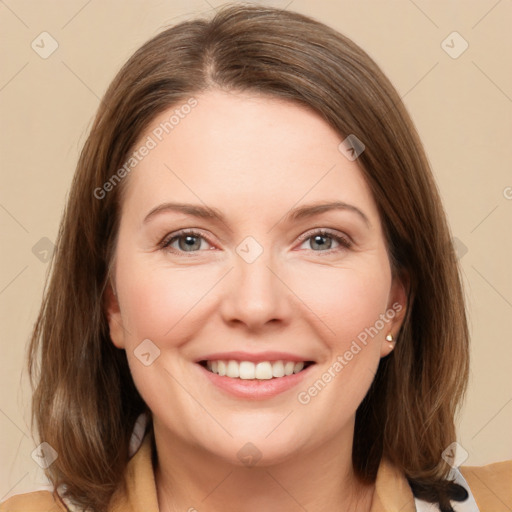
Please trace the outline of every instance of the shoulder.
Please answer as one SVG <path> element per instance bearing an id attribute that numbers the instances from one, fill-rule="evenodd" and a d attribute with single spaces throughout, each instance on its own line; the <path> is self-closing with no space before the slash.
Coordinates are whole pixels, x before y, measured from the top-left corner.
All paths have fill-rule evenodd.
<path id="1" fill-rule="evenodd" d="M 508 511 L 512 510 L 512 460 L 500 462 L 478 467 L 474 466 L 463 466 L 459 468 L 461 473 L 468 484 L 470 489 L 481 512 L 491 512 Z"/>
<path id="2" fill-rule="evenodd" d="M 51 491 L 37 491 L 13 496 L 0 504 L 0 512 L 62 512 L 67 510 L 61 502 L 55 498 Z"/>

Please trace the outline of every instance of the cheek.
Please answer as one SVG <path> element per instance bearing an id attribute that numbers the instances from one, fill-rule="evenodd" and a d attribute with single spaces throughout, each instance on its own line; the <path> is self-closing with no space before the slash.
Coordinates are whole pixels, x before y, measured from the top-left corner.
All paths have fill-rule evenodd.
<path id="1" fill-rule="evenodd" d="M 385 260 L 374 260 L 371 264 L 340 268 L 328 267 L 314 269 L 295 277 L 292 285 L 295 293 L 303 300 L 314 314 L 326 335 L 330 348 L 335 351 L 345 350 L 359 335 L 376 324 L 382 329 L 382 322 L 378 322 L 381 314 L 385 314 L 388 301 L 391 281 L 391 274 Z M 384 336 L 388 333 L 380 333 Z"/>
<path id="2" fill-rule="evenodd" d="M 316 323 L 325 334 L 323 340 L 326 358 L 323 358 L 316 374 L 306 381 L 297 392 L 297 400 L 303 412 L 310 418 L 322 418 L 327 414 L 327 435 L 335 435 L 340 426 L 348 423 L 367 393 L 373 380 L 380 361 L 381 341 L 387 333 L 385 326 L 381 319 L 386 312 L 390 281 L 390 277 L 384 266 L 379 273 L 371 270 L 358 272 L 354 269 L 330 269 L 330 272 L 318 273 L 314 280 L 315 286 L 302 287 L 302 293 L 309 293 L 307 303 L 315 313 L 321 313 Z"/>
<path id="3" fill-rule="evenodd" d="M 160 346 L 172 347 L 174 339 L 178 343 L 183 338 L 187 336 L 186 327 L 190 325 L 191 319 L 201 310 L 200 301 L 214 284 L 217 278 L 209 271 L 198 268 L 170 268 L 161 263 L 151 263 L 144 255 L 138 258 L 128 259 L 120 265 L 118 278 L 123 287 L 121 291 L 125 300 L 122 306 L 122 312 L 123 322 L 130 336 L 129 345 L 139 343 L 143 339 L 149 338 Z"/>

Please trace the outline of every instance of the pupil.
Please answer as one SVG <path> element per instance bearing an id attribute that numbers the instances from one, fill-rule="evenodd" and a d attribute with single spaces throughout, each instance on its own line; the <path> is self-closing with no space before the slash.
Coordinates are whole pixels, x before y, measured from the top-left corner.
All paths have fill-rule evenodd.
<path id="1" fill-rule="evenodd" d="M 197 248 L 199 247 L 194 247 L 194 245 L 197 245 L 197 240 L 196 242 L 197 237 L 189 235 L 188 235 L 186 236 L 185 237 L 185 247 L 188 248 Z"/>
<path id="2" fill-rule="evenodd" d="M 328 237 L 320 235 L 316 235 L 314 238 L 314 244 L 320 247 L 326 247 L 325 241 L 322 245 L 322 243 L 318 243 L 319 240 L 324 240 L 324 242 L 327 237 L 328 239 Z"/>

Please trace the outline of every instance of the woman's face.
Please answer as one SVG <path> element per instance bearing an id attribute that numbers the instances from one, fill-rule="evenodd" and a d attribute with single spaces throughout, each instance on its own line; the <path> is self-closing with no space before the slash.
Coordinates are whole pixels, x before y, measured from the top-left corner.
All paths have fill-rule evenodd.
<path id="1" fill-rule="evenodd" d="M 264 96 L 208 91 L 159 115 L 139 140 L 123 203 L 114 271 L 115 298 L 110 294 L 108 307 L 111 338 L 116 346 L 125 350 L 135 384 L 151 410 L 157 435 L 210 453 L 237 464 L 247 463 L 246 456 L 262 457 L 260 464 L 282 460 L 329 443 L 352 438 L 355 413 L 374 377 L 380 359 L 393 349 L 385 335 L 396 334 L 405 310 L 405 293 L 400 283 L 393 280 L 377 208 L 356 161 L 348 158 L 338 147 L 343 139 L 317 114 L 293 103 Z M 315 362 L 298 373 L 282 376 L 283 371 L 300 370 L 300 362 Z M 316 208 L 312 206 L 338 203 L 338 208 Z M 164 208 L 169 203 L 188 206 Z"/>

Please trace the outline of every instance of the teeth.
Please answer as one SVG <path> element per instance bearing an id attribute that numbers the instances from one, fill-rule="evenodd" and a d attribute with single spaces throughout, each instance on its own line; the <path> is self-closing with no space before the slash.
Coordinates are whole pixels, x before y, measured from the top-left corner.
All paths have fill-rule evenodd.
<path id="1" fill-rule="evenodd" d="M 288 376 L 292 374 L 294 370 L 294 366 L 295 366 L 294 362 L 289 361 L 284 364 L 284 368 L 285 376 Z"/>
<path id="2" fill-rule="evenodd" d="M 240 379 L 254 379 L 255 377 L 255 364 L 252 362 L 246 361 L 242 361 L 239 365 L 239 375 Z M 236 361 L 232 361 L 235 363 L 236 365 Z"/>
<path id="3" fill-rule="evenodd" d="M 226 376 L 232 378 L 238 378 L 246 380 L 256 379 L 259 380 L 268 380 L 274 378 L 278 378 L 291 375 L 295 373 L 299 373 L 304 367 L 304 362 L 283 361 L 281 360 L 272 362 L 266 361 L 255 363 L 248 361 L 224 360 L 212 361 L 208 360 L 206 365 L 209 370 L 221 376 Z"/>
<path id="4" fill-rule="evenodd" d="M 283 361 L 277 361 L 273 363 L 272 368 L 272 373 L 273 377 L 283 377 L 285 374 Z"/>
<path id="5" fill-rule="evenodd" d="M 227 368 L 226 375 L 233 378 L 237 378 L 240 377 L 240 371 L 238 363 L 236 361 L 230 360 L 227 365 Z"/>
<path id="6" fill-rule="evenodd" d="M 270 362 L 260 362 L 256 364 L 255 373 L 255 378 L 263 380 L 272 379 L 273 375 L 272 374 L 272 366 Z"/>

